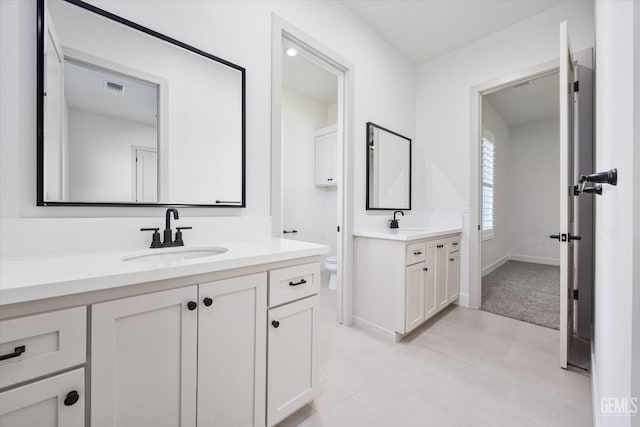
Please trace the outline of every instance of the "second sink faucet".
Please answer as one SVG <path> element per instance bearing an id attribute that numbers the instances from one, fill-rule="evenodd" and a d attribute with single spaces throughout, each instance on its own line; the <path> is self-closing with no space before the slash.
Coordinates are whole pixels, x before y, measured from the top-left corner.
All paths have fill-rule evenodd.
<path id="1" fill-rule="evenodd" d="M 404 216 L 404 212 L 400 210 L 396 210 L 398 211 L 394 211 L 392 220 L 388 220 L 390 221 L 390 228 L 393 229 L 398 229 L 399 227 L 399 219 L 396 218 L 396 214 L 399 213 L 403 216 Z"/>

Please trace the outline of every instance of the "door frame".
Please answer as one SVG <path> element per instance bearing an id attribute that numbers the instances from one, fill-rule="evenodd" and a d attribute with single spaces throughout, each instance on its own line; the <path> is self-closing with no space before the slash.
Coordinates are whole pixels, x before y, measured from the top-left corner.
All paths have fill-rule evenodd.
<path id="1" fill-rule="evenodd" d="M 470 92 L 471 117 L 470 126 L 470 211 L 469 216 L 470 220 L 469 251 L 469 307 L 479 309 L 482 302 L 482 278 L 481 245 L 482 240 L 481 217 L 482 210 L 481 203 L 482 185 L 481 168 L 480 163 L 481 157 L 480 143 L 482 136 L 482 97 L 491 93 L 520 82 L 559 72 L 559 59 L 554 59 L 471 87 Z"/>
<path id="2" fill-rule="evenodd" d="M 301 47 L 317 59 L 319 65 L 326 64 L 328 68 L 338 70 L 338 136 L 337 140 L 338 174 L 337 196 L 338 200 L 338 226 L 341 230 L 338 234 L 338 260 L 337 321 L 347 325 L 353 324 L 353 220 L 354 178 L 353 173 L 354 109 L 354 64 L 277 15 L 272 13 L 271 67 L 271 202 L 272 236 L 282 238 L 282 210 L 283 178 L 281 112 L 282 90 L 282 57 L 283 39 Z"/>
<path id="3" fill-rule="evenodd" d="M 138 165 L 137 158 L 137 151 L 145 151 L 152 152 L 158 155 L 158 151 L 156 147 L 152 147 L 137 145 L 131 145 L 131 152 L 132 174 L 132 199 L 137 200 L 137 169 Z M 159 201 L 159 191 L 156 191 L 156 197 Z M 157 190 L 159 190 L 159 186 L 157 184 Z"/>

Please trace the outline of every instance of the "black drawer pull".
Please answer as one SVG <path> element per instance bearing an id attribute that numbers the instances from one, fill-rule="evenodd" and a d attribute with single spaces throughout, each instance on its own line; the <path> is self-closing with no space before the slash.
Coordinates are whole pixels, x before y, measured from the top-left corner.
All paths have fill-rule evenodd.
<path id="1" fill-rule="evenodd" d="M 456 242 L 453 242 L 452 245 L 454 246 L 456 246 L 460 243 Z"/>
<path id="2" fill-rule="evenodd" d="M 77 391 L 73 391 L 69 392 L 66 396 L 64 400 L 64 405 L 67 406 L 71 406 L 75 404 L 79 399 L 79 395 Z"/>
<path id="3" fill-rule="evenodd" d="M 305 284 L 308 282 L 304 279 L 302 279 L 298 282 L 289 282 L 289 286 L 296 286 L 304 284 Z"/>
<path id="4" fill-rule="evenodd" d="M 422 253 L 422 251 L 414 251 L 413 254 L 414 256 L 421 255 Z"/>
<path id="5" fill-rule="evenodd" d="M 13 352 L 8 354 L 0 355 L 0 361 L 5 360 L 16 357 L 18 357 L 22 354 L 26 352 L 26 346 L 22 345 L 24 346 L 21 346 L 15 347 Z"/>

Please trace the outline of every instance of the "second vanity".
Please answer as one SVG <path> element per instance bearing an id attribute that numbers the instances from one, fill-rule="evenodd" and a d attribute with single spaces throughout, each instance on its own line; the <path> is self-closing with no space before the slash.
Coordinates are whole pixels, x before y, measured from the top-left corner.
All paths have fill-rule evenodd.
<path id="1" fill-rule="evenodd" d="M 44 425 L 85 426 L 255 426 L 274 425 L 313 399 L 318 387 L 318 319 L 321 255 L 329 250 L 324 246 L 274 238 L 270 243 L 258 245 L 243 243 L 222 244 L 228 251 L 212 256 L 195 259 L 144 261 L 151 251 L 113 252 L 3 260 L 1 266 L 0 311 L 0 415 L 6 425 Z"/>
<path id="2" fill-rule="evenodd" d="M 447 306 L 457 300 L 459 296 L 460 272 L 459 259 L 461 227 L 444 227 L 422 228 L 369 231 L 354 232 L 354 322 L 358 325 L 398 341 Z"/>

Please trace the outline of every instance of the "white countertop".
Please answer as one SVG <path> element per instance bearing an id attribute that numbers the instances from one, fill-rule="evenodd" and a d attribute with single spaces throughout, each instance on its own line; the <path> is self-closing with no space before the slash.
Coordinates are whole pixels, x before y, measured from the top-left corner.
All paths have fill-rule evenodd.
<path id="1" fill-rule="evenodd" d="M 123 257 L 150 252 L 148 248 L 116 251 L 97 252 L 75 255 L 8 258 L 0 259 L 0 306 L 11 304 L 112 288 L 129 285 L 244 267 L 325 254 L 329 252 L 328 246 L 284 239 L 274 238 L 265 244 L 258 244 L 231 242 L 216 242 L 209 245 L 200 245 L 196 247 L 211 246 L 227 248 L 227 252 L 210 257 L 168 262 L 132 262 L 122 261 Z M 158 252 L 172 250 L 170 249 L 153 249 Z"/>
<path id="2" fill-rule="evenodd" d="M 432 227 L 426 226 L 422 227 L 416 226 L 414 227 L 410 227 L 395 229 L 391 229 L 361 230 L 352 232 L 354 236 L 363 237 L 383 239 L 405 241 L 409 241 L 435 237 L 459 233 L 463 232 L 461 227 L 440 227 L 436 226 Z"/>

